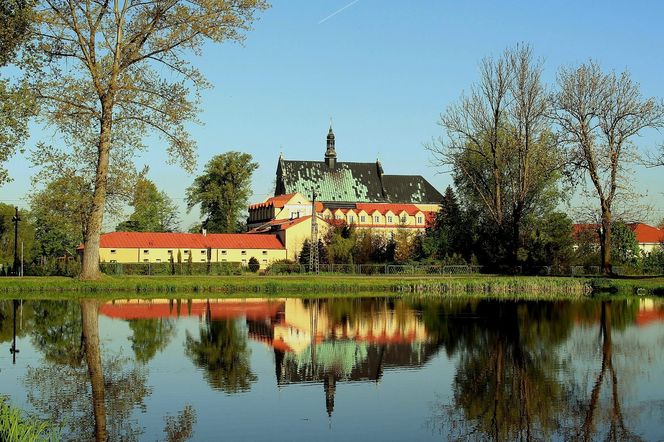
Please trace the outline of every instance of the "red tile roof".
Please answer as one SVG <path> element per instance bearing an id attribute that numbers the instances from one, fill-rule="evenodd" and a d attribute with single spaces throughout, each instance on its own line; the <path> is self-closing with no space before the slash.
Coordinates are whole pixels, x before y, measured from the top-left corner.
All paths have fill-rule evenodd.
<path id="1" fill-rule="evenodd" d="M 631 223 L 626 225 L 635 233 L 636 241 L 641 244 L 649 244 L 664 242 L 664 230 L 642 223 Z M 576 237 L 583 232 L 596 232 L 599 224 L 573 224 L 573 235 Z"/>
<path id="2" fill-rule="evenodd" d="M 270 232 L 268 231 L 286 230 L 299 224 L 311 218 L 311 215 L 308 215 L 297 218 L 291 219 L 276 219 L 272 220 L 252 229 L 248 233 L 252 234 Z M 322 219 L 319 214 L 319 222 L 324 222 L 331 223 L 332 220 L 326 220 Z"/>
<path id="3" fill-rule="evenodd" d="M 646 224 L 640 223 L 634 223 L 628 225 L 634 232 L 638 242 L 641 243 L 657 243 L 664 242 L 664 230 L 656 228 Z"/>
<path id="4" fill-rule="evenodd" d="M 227 234 L 213 234 L 171 233 L 139 232 L 113 232 L 100 235 L 100 248 L 173 248 L 204 249 L 208 248 L 221 249 L 281 249 L 285 248 L 276 235 L 269 235 Z"/>
<path id="5" fill-rule="evenodd" d="M 404 211 L 409 215 L 413 216 L 420 212 L 424 212 L 413 204 L 376 203 L 356 203 L 354 208 L 342 208 L 338 209 L 334 208 L 330 208 L 331 212 L 336 212 L 336 210 L 340 210 L 345 213 L 352 209 L 356 214 L 363 210 L 370 215 L 377 211 L 383 215 L 390 211 L 396 215 L 400 214 Z"/>
<path id="6" fill-rule="evenodd" d="M 269 198 L 265 201 L 261 203 L 254 204 L 249 206 L 249 209 L 252 209 L 272 206 L 276 208 L 283 208 L 286 203 L 296 194 L 294 192 L 289 194 L 280 195 L 273 197 Z"/>

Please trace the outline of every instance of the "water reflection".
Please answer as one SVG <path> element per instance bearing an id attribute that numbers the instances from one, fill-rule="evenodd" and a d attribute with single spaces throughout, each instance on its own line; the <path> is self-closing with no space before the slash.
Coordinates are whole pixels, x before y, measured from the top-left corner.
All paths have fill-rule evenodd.
<path id="1" fill-rule="evenodd" d="M 30 346 L 42 357 L 44 363 L 24 369 L 22 378 L 29 408 L 53 421 L 67 423 L 67 436 L 72 440 L 155 440 L 153 422 L 147 434 L 145 417 L 155 413 L 149 405 L 155 392 L 153 366 L 165 352 L 171 354 L 156 366 L 163 372 L 180 357 L 196 369 L 179 372 L 177 381 L 192 385 L 201 377 L 211 391 L 221 391 L 231 400 L 241 394 L 253 401 L 270 400 L 264 391 L 252 391 L 261 380 L 272 383 L 272 391 L 287 391 L 296 384 L 318 384 L 320 389 L 308 389 L 325 415 L 333 417 L 339 394 L 350 395 L 341 385 L 378 383 L 391 372 L 397 381 L 443 358 L 454 366 L 454 374 L 443 387 L 444 398 L 431 405 L 433 397 L 419 399 L 424 411 L 419 425 L 433 430 L 429 437 L 441 436 L 447 440 L 637 440 L 653 429 L 639 417 L 639 398 L 625 396 L 644 371 L 624 369 L 627 358 L 636 365 L 659 358 L 658 347 L 645 348 L 645 357 L 629 352 L 628 334 L 639 337 L 638 329 L 664 331 L 664 303 L 654 300 L 590 300 L 579 302 L 502 302 L 486 300 L 447 300 L 436 298 L 282 299 L 113 300 L 0 302 L 0 343 L 12 345 L 15 336 L 29 338 Z M 184 441 L 218 422 L 199 419 L 198 413 L 206 407 L 206 400 L 192 394 L 160 413 L 163 420 L 161 439 Z M 274 377 L 265 377 L 265 362 L 254 354 L 262 345 L 269 349 Z M 440 382 L 435 373 L 423 381 L 435 389 Z M 368 419 L 367 411 L 354 403 L 359 420 Z M 123 338 L 128 348 L 116 344 Z"/>

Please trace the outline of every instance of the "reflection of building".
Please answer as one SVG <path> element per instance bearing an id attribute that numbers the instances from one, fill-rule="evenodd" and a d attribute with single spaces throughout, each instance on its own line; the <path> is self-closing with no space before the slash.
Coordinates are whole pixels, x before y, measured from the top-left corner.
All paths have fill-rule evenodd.
<path id="1" fill-rule="evenodd" d="M 99 311 L 108 317 L 126 319 L 142 319 L 185 316 L 222 320 L 246 318 L 249 337 L 274 349 L 276 381 L 279 386 L 297 383 L 323 383 L 326 399 L 326 409 L 330 415 L 333 410 L 337 383 L 353 381 L 379 381 L 386 369 L 401 367 L 418 367 L 426 363 L 437 351 L 438 344 L 431 341 L 419 314 L 399 301 L 380 299 L 358 302 L 350 300 L 262 299 L 180 300 L 157 299 L 110 302 L 103 305 Z"/>

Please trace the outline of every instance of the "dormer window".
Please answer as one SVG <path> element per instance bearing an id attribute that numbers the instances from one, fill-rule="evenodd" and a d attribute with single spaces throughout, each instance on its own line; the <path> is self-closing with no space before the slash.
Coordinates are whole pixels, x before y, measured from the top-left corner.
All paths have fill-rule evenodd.
<path id="1" fill-rule="evenodd" d="M 422 224 L 423 222 L 423 220 L 421 216 L 418 216 L 417 219 L 418 224 Z"/>
<path id="2" fill-rule="evenodd" d="M 379 223 L 380 221 L 380 217 L 378 216 L 374 216 L 374 221 L 375 223 Z"/>

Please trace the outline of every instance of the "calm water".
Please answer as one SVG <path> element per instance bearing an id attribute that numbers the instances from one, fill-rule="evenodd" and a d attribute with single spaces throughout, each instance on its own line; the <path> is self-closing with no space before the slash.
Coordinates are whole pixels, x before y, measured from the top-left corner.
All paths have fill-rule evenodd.
<path id="1" fill-rule="evenodd" d="M 65 435 L 72 440 L 94 440 L 96 436 L 119 440 L 357 440 L 664 440 L 664 300 L 650 299 L 568 302 L 506 302 L 428 298 L 178 300 L 52 301 L 0 301 L 0 391 L 16 406 L 65 425 Z M 10 350 L 15 333 L 17 350 L 14 364 Z"/>

